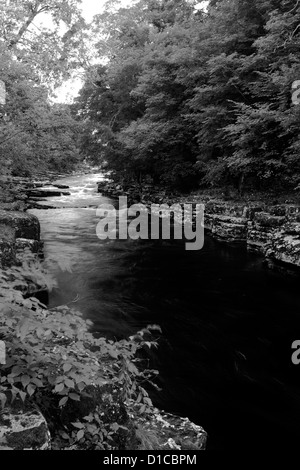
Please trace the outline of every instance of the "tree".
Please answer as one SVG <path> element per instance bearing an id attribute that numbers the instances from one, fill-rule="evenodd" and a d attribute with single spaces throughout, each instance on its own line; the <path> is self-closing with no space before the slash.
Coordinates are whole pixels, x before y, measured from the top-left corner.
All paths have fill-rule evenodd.
<path id="1" fill-rule="evenodd" d="M 2 45 L 7 47 L 18 60 L 28 64 L 38 72 L 42 82 L 52 84 L 56 79 L 56 84 L 69 77 L 71 70 L 82 65 L 85 61 L 84 57 L 89 55 L 85 46 L 86 26 L 79 7 L 81 0 L 55 0 L 50 2 L 46 0 L 30 0 L 20 1 L 0 0 L 0 29 Z M 42 16 L 49 21 L 50 27 L 35 24 L 35 20 Z"/>
<path id="2" fill-rule="evenodd" d="M 167 174 L 171 179 L 181 180 L 180 174 L 174 175 L 183 161 L 182 177 L 187 172 L 189 177 L 196 172 L 192 168 L 193 157 L 190 150 L 192 138 L 184 120 L 180 114 L 185 87 L 175 80 L 180 63 L 176 64 L 176 54 L 180 55 L 180 40 L 184 41 L 182 59 L 191 36 L 182 26 L 181 31 L 177 22 L 188 22 L 188 14 L 191 20 L 194 11 L 190 2 L 167 1 L 163 2 L 141 2 L 129 9 L 123 9 L 116 14 L 109 11 L 102 16 L 102 24 L 101 34 L 104 34 L 103 23 L 109 32 L 109 43 L 111 47 L 111 59 L 107 67 L 93 83 L 87 80 L 77 104 L 77 112 L 87 120 L 84 148 L 90 141 L 89 151 L 101 150 L 102 159 L 107 160 L 112 169 L 125 172 L 139 179 L 142 174 L 147 174 L 158 180 L 168 181 Z M 156 26 L 158 12 L 164 16 L 164 28 Z"/>
<path id="3" fill-rule="evenodd" d="M 117 173 L 138 179 L 148 174 L 157 182 L 187 189 L 199 183 L 207 186 L 232 185 L 242 191 L 244 186 L 268 189 L 275 183 L 283 189 L 299 186 L 299 109 L 291 104 L 291 84 L 300 77 L 298 53 L 300 29 L 299 4 L 289 0 L 225 0 L 211 1 L 207 12 L 196 11 L 194 1 L 156 0 L 149 2 L 141 0 L 130 8 L 117 10 L 115 2 L 109 2 L 107 10 L 95 21 L 94 32 L 99 32 L 98 50 L 99 58 L 109 57 L 104 69 L 91 69 L 76 107 L 77 114 L 85 119 L 84 145 L 88 153 L 107 162 L 109 168 Z"/>
<path id="4" fill-rule="evenodd" d="M 54 169 L 69 169 L 78 159 L 78 151 L 76 147 L 76 128 L 78 124 L 72 119 L 66 105 L 63 109 L 56 106 L 51 106 L 48 100 L 48 91 L 46 87 L 40 84 L 36 73 L 23 63 L 12 58 L 8 50 L 4 51 L 0 49 L 0 75 L 6 85 L 7 93 L 6 105 L 2 107 L 0 121 L 0 161 L 2 168 L 2 174 L 4 173 L 3 166 L 6 165 L 6 171 L 10 170 L 14 175 L 26 175 L 49 168 Z"/>
<path id="5" fill-rule="evenodd" d="M 0 128 L 0 162 L 10 168 L 11 173 L 27 175 L 50 168 L 60 171 L 70 169 L 78 160 L 77 136 L 78 124 L 73 120 L 67 107 L 58 107 L 50 104 L 49 97 L 54 87 L 71 74 L 74 69 L 81 65 L 81 55 L 85 46 L 80 44 L 80 40 L 84 32 L 85 25 L 78 8 L 80 0 L 58 0 L 50 2 L 45 0 L 18 1 L 0 1 L 0 29 L 1 33 L 0 48 L 0 79 L 5 82 L 7 91 L 7 104 L 1 109 Z M 35 19 L 43 14 L 47 14 L 54 24 L 52 29 L 35 26 Z M 62 24 L 65 28 L 63 34 Z"/>

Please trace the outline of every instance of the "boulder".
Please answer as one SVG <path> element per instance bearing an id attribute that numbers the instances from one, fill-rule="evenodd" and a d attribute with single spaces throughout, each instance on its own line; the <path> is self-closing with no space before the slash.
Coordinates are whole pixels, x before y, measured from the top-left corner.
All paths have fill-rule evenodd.
<path id="1" fill-rule="evenodd" d="M 35 410 L 26 411 L 9 409 L 5 409 L 5 411 L 0 414 L 0 450 L 50 450 L 50 433 L 45 419 L 39 411 Z"/>
<path id="2" fill-rule="evenodd" d="M 184 418 L 155 409 L 152 415 L 146 417 L 136 416 L 134 419 L 136 427 L 136 445 L 129 450 L 177 450 L 186 451 L 190 450 L 194 451 L 201 450 L 206 450 L 207 434 L 202 427 L 191 422 L 188 418 Z"/>
<path id="3" fill-rule="evenodd" d="M 39 189 L 31 189 L 26 191 L 28 197 L 37 197 L 41 198 L 48 197 L 69 196 L 71 194 L 68 192 L 63 191 L 59 191 L 56 189 L 52 189 L 43 188 Z"/>
<path id="4" fill-rule="evenodd" d="M 70 187 L 66 185 L 58 184 L 53 184 L 53 186 L 59 189 L 69 189 Z"/>
<path id="5" fill-rule="evenodd" d="M 0 210 L 0 224 L 1 226 L 5 225 L 15 230 L 15 238 L 21 238 L 35 240 L 40 240 L 40 225 L 37 217 L 31 214 L 15 211 L 10 211 Z"/>

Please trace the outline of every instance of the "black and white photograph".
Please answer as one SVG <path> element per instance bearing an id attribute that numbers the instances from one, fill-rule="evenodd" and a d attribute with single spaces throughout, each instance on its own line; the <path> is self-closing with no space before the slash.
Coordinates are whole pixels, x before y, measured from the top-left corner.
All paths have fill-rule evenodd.
<path id="1" fill-rule="evenodd" d="M 146 466 L 157 465 L 199 465 L 205 453 L 219 451 L 270 452 L 298 450 L 300 435 L 300 0 L 0 0 L 0 451 L 101 451 L 91 454 L 96 465 Z"/>

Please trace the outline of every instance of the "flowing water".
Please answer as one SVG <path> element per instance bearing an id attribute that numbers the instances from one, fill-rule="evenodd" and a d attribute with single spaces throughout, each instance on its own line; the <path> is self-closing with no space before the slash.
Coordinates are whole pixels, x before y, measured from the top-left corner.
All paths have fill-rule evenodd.
<path id="1" fill-rule="evenodd" d="M 244 246 L 220 243 L 206 236 L 204 247 L 201 251 L 185 251 L 183 241 L 137 241 L 99 240 L 96 235 L 96 207 L 103 203 L 114 203 L 97 193 L 96 182 L 102 179 L 99 174 L 63 178 L 59 183 L 70 186 L 71 195 L 46 199 L 45 204 L 55 205 L 55 209 L 37 209 L 31 210 L 40 220 L 45 248 L 45 262 L 58 283 L 49 296 L 49 307 L 68 304 L 81 310 L 86 317 L 94 321 L 95 330 L 110 338 L 123 338 L 150 324 L 159 324 L 163 330 L 159 341 L 160 347 L 151 359 L 151 365 L 160 371 L 159 383 L 162 392 L 150 391 L 154 403 L 162 409 L 188 417 L 205 428 L 209 434 L 208 448 L 212 449 L 272 447 L 297 448 L 300 437 L 300 368 L 291 363 L 291 343 L 300 337 L 300 304 L 299 275 L 289 276 L 268 270 L 260 257 L 248 254 Z"/>

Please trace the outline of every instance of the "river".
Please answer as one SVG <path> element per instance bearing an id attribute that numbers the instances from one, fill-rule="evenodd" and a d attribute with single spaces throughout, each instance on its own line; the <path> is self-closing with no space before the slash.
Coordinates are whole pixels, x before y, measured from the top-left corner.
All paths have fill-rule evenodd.
<path id="1" fill-rule="evenodd" d="M 206 235 L 203 250 L 186 252 L 183 241 L 119 240 L 99 240 L 96 234 L 97 218 L 96 209 L 100 204 L 113 202 L 97 193 L 97 182 L 103 178 L 98 174 L 62 178 L 58 183 L 70 186 L 71 196 L 46 198 L 45 204 L 52 204 L 56 209 L 33 209 L 29 211 L 39 217 L 45 249 L 45 263 L 58 285 L 49 293 L 49 307 L 68 304 L 81 310 L 86 318 L 93 320 L 95 330 L 110 338 L 123 338 L 150 324 L 158 324 L 162 329 L 157 352 L 151 357 L 151 365 L 160 371 L 158 382 L 162 392 L 150 390 L 154 404 L 163 409 L 189 418 L 204 427 L 209 434 L 208 449 L 215 449 L 297 448 L 300 437 L 300 368 L 291 363 L 291 343 L 300 337 L 300 301 L 299 276 L 291 276 L 272 271 L 266 267 L 262 258 L 248 253 L 243 245 L 234 246 L 216 241 Z"/>

